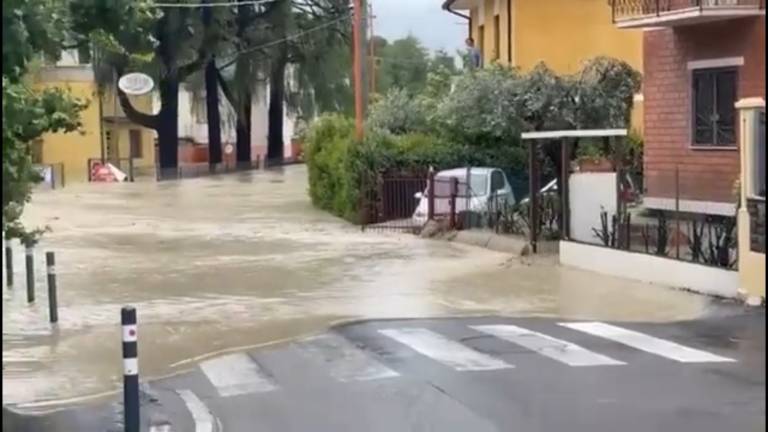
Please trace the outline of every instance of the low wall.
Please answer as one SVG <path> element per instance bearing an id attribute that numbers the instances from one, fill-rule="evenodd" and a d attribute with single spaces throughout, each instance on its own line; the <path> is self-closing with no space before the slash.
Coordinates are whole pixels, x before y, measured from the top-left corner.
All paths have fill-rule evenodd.
<path id="1" fill-rule="evenodd" d="M 566 241 L 560 241 L 560 264 L 610 275 L 670 286 L 676 288 L 688 289 L 699 293 L 728 298 L 738 298 L 739 274 L 735 271 L 722 269 L 650 255 Z"/>

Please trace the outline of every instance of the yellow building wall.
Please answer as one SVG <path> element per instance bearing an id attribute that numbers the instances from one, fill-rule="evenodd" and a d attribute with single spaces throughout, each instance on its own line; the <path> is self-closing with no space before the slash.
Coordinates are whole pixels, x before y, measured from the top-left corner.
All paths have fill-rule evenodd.
<path id="1" fill-rule="evenodd" d="M 483 3 L 484 7 L 476 7 L 470 10 L 472 26 L 471 33 L 478 47 L 482 47 L 485 66 L 494 63 L 494 14 L 498 11 L 501 31 L 499 64 L 515 66 L 524 71 L 529 70 L 542 61 L 557 73 L 568 74 L 578 72 L 584 61 L 597 56 L 608 56 L 624 60 L 641 73 L 643 69 L 642 30 L 617 29 L 612 22 L 610 1 L 602 0 L 512 0 L 511 21 L 512 48 L 510 61 L 507 49 L 510 38 L 510 30 L 507 21 L 507 10 L 509 2 L 505 0 L 498 0 L 498 9 L 494 9 L 497 0 L 477 0 L 478 5 Z M 643 102 L 639 100 L 634 103 L 632 127 L 642 132 Z M 484 37 L 481 37 L 480 23 L 484 23 Z M 484 20 L 479 20 L 482 13 Z"/>
<path id="2" fill-rule="evenodd" d="M 140 130 L 142 146 L 141 157 L 134 157 L 134 167 L 141 168 L 152 168 L 155 164 L 155 132 L 151 130 L 128 121 L 115 97 L 115 92 L 111 87 L 105 90 L 103 97 L 103 114 L 106 118 L 115 117 L 123 119 L 125 121 L 115 124 L 106 124 L 105 127 L 111 134 L 112 143 L 116 148 L 116 152 L 119 158 L 128 158 L 130 154 L 130 130 Z M 153 112 L 152 99 L 150 95 L 136 97 L 130 97 L 133 104 L 139 111 L 150 114 Z"/>
<path id="3" fill-rule="evenodd" d="M 495 0 L 478 0 L 485 3 L 485 7 L 472 10 L 471 14 L 473 23 L 471 33 L 476 45 L 481 51 L 483 55 L 483 62 L 486 66 L 497 62 L 503 65 L 512 65 L 512 60 L 509 49 L 510 41 L 510 21 L 507 14 L 508 8 L 508 4 L 507 0 L 499 0 L 498 9 L 495 9 Z M 499 34 L 498 38 L 499 44 L 498 49 L 496 49 L 496 30 Z M 483 20 L 480 19 L 480 13 L 483 17 Z"/>
<path id="4" fill-rule="evenodd" d="M 540 61 L 544 61 L 549 67 L 560 73 L 573 73 L 579 70 L 583 61 L 593 57 L 602 55 L 622 59 L 638 70 L 642 72 L 642 30 L 617 29 L 612 22 L 610 2 L 602 0 L 517 0 L 514 2 L 513 20 L 516 31 L 515 46 L 515 65 L 528 70 Z"/>
<path id="5" fill-rule="evenodd" d="M 57 87 L 69 89 L 73 96 L 89 101 L 89 105 L 81 114 L 82 132 L 61 133 L 45 134 L 42 138 L 42 164 L 63 164 L 64 181 L 66 183 L 87 181 L 87 158 L 100 157 L 101 148 L 99 107 L 95 84 L 90 82 L 46 82 L 40 87 Z"/>

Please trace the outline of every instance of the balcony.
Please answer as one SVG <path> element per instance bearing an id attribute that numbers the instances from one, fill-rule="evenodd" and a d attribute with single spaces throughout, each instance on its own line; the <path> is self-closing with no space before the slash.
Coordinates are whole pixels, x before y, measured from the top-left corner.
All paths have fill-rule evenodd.
<path id="1" fill-rule="evenodd" d="M 670 27 L 704 23 L 743 17 L 765 15 L 765 0 L 609 0 L 612 8 L 612 18 L 615 25 L 620 28 Z"/>

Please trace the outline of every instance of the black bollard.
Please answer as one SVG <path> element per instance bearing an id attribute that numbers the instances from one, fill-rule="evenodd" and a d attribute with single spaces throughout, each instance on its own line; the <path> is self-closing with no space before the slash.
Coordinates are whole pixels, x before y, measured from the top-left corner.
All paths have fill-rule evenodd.
<path id="1" fill-rule="evenodd" d="M 6 265 L 6 283 L 8 288 L 12 287 L 14 282 L 13 265 L 13 252 L 12 247 L 6 245 L 5 249 Z"/>
<path id="2" fill-rule="evenodd" d="M 122 344 L 124 375 L 124 420 L 125 432 L 139 432 L 139 421 L 140 417 L 139 408 L 139 382 L 138 363 L 137 340 L 137 317 L 135 308 L 130 306 L 122 307 L 121 313 L 122 333 Z"/>
<path id="3" fill-rule="evenodd" d="M 49 319 L 52 324 L 58 322 L 57 297 L 57 288 L 55 268 L 55 257 L 54 252 L 46 252 L 46 264 L 48 288 L 49 312 Z"/>
<path id="4" fill-rule="evenodd" d="M 27 288 L 27 297 L 28 303 L 33 303 L 35 300 L 35 284 L 34 261 L 34 250 L 32 246 L 26 246 L 25 251 L 26 276 Z"/>

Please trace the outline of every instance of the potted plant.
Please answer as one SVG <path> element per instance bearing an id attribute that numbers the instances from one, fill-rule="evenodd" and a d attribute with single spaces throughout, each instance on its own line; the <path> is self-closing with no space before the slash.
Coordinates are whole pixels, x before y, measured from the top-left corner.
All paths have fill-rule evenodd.
<path id="1" fill-rule="evenodd" d="M 613 164 L 606 155 L 602 147 L 599 143 L 592 141 L 580 142 L 576 154 L 578 167 L 580 172 L 610 172 L 614 171 Z"/>

